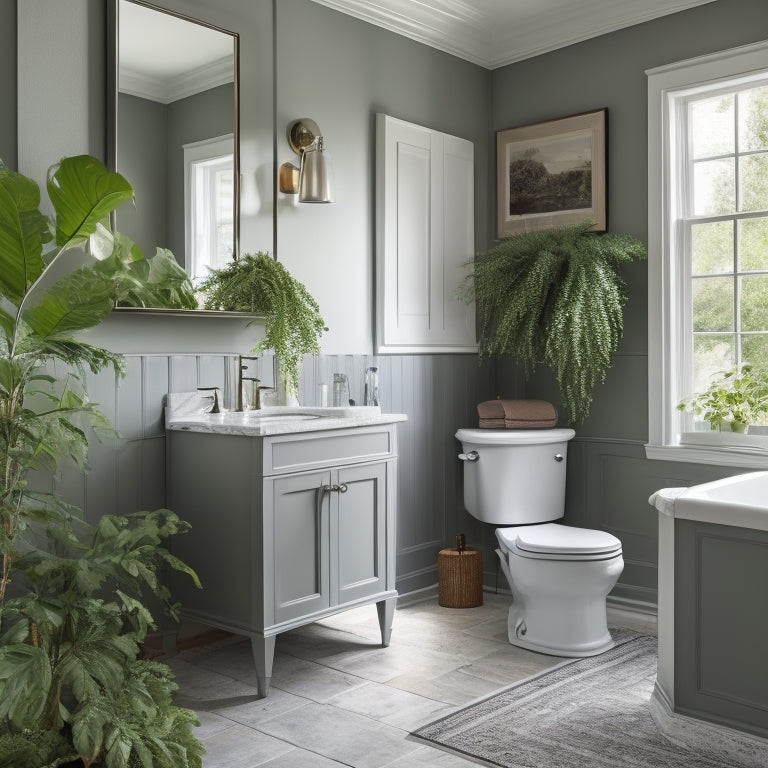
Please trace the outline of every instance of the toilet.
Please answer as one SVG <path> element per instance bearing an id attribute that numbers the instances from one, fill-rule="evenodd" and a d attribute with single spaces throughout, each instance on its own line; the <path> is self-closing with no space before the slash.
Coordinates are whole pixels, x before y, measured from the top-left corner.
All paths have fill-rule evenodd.
<path id="1" fill-rule="evenodd" d="M 511 589 L 513 599 L 508 618 L 508 635 L 510 644 L 542 653 L 570 657 L 582 657 L 600 654 L 614 645 L 607 627 L 606 598 L 623 570 L 622 544 L 618 538 L 606 532 L 563 525 L 553 521 L 564 517 L 567 444 L 575 435 L 573 429 L 459 429 L 455 435 L 464 448 L 459 457 L 464 463 L 464 501 L 467 511 L 478 520 L 498 526 L 495 531 L 499 546 L 496 552 Z"/>

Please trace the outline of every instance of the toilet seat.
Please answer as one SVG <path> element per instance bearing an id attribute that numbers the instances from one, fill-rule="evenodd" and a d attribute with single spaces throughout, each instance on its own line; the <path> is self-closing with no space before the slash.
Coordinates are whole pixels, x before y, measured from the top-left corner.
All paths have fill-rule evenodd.
<path id="1" fill-rule="evenodd" d="M 607 532 L 596 530 L 579 528 L 552 523 L 503 528 L 496 529 L 496 534 L 501 543 L 510 551 L 522 557 L 549 560 L 571 560 L 588 561 L 608 559 L 622 555 L 622 546 L 620 540 Z"/>

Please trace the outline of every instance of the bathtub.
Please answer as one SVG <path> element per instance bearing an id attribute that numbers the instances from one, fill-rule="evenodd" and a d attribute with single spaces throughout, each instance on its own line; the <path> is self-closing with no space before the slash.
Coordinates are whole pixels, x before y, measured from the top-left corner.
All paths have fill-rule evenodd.
<path id="1" fill-rule="evenodd" d="M 685 488 L 663 489 L 652 495 L 649 500 L 661 513 L 680 519 L 698 520 L 715 524 L 736 526 L 760 530 L 768 530 L 768 470 L 743 474 Z"/>
<path id="2" fill-rule="evenodd" d="M 650 711 L 660 731 L 677 743 L 707 751 L 727 764 L 749 765 L 762 768 L 768 765 L 768 663 L 763 641 L 768 635 L 768 486 L 768 470 L 742 474 L 686 488 L 664 488 L 648 499 L 658 517 L 658 620 L 659 656 L 656 682 L 650 704 Z"/>

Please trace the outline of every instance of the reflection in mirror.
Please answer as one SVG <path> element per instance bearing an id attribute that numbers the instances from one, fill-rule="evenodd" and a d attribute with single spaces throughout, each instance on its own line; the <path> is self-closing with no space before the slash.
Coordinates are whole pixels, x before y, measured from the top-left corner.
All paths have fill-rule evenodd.
<path id="1" fill-rule="evenodd" d="M 157 245 L 170 249 L 196 284 L 209 274 L 208 268 L 220 268 L 237 255 L 239 223 L 238 64 L 238 35 L 132 0 L 115 0 L 115 80 L 111 155 L 114 166 L 134 187 L 135 203 L 122 205 L 117 212 L 117 228 L 129 235 L 146 255 L 151 255 Z"/>

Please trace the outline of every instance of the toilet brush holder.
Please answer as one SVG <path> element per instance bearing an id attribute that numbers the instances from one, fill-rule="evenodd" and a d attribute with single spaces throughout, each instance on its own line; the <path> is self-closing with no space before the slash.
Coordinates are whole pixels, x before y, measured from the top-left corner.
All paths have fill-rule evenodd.
<path id="1" fill-rule="evenodd" d="M 463 535 L 457 536 L 458 547 L 454 549 L 443 549 L 438 554 L 439 605 L 443 607 L 454 608 L 465 608 L 478 607 L 483 604 L 482 589 L 482 553 L 478 550 L 465 546 Z"/>

